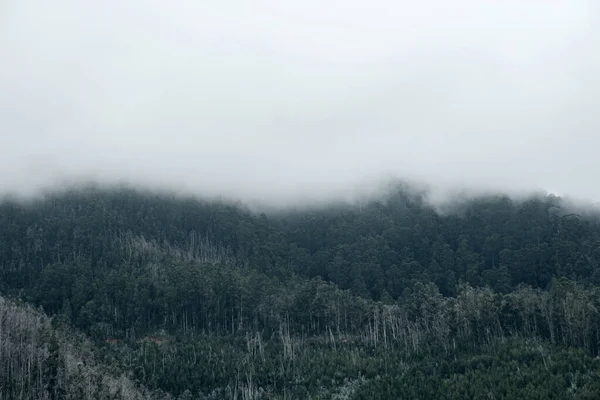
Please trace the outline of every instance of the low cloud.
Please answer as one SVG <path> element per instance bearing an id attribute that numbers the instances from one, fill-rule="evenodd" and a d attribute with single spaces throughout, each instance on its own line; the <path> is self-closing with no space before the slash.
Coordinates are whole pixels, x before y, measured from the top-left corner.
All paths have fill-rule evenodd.
<path id="1" fill-rule="evenodd" d="M 0 192 L 31 193 L 40 188 L 75 181 L 123 182 L 213 196 L 221 194 L 249 201 L 283 204 L 322 200 L 356 191 L 393 176 L 431 184 L 444 194 L 453 188 L 506 191 L 512 193 L 540 189 L 597 201 L 600 191 L 595 184 L 598 170 L 600 82 L 596 76 L 600 68 L 600 6 L 594 0 L 481 2 L 476 0 L 407 2 L 310 0 L 293 4 L 273 0 L 208 2 L 151 0 L 108 0 L 100 2 L 21 0 L 7 0 L 0 7 Z"/>

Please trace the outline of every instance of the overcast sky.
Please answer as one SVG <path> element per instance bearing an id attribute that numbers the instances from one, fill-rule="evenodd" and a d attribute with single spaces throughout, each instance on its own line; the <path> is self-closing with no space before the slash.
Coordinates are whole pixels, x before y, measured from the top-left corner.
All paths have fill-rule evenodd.
<path id="1" fill-rule="evenodd" d="M 373 0 L 217 0 L 1 0 L 0 5 L 0 191 L 25 191 L 68 178 L 92 178 L 104 181 L 122 180 L 202 192 L 276 201 L 325 196 L 371 178 L 397 176 L 437 184 L 506 190 L 539 189 L 600 201 L 600 3 L 596 0 L 435 0 L 411 1 Z"/>

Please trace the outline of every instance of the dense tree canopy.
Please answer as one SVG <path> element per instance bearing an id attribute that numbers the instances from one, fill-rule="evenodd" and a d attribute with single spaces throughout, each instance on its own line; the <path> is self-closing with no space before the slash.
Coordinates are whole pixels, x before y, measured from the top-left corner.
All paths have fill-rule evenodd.
<path id="1" fill-rule="evenodd" d="M 591 398 L 598 393 L 600 326 L 600 219 L 580 215 L 556 196 L 539 196 L 517 201 L 504 196 L 489 196 L 458 202 L 440 211 L 426 201 L 426 197 L 400 186 L 381 198 L 360 204 L 338 204 L 296 211 L 256 213 L 238 204 L 202 200 L 124 189 L 85 188 L 53 193 L 25 203 L 7 199 L 0 204 L 0 292 L 41 307 L 61 326 L 79 329 L 93 339 L 105 364 L 128 374 L 151 389 L 186 398 L 374 398 L 434 398 L 442 392 L 449 398 Z M 48 348 L 46 371 L 53 371 L 52 354 L 58 354 L 57 342 Z"/>

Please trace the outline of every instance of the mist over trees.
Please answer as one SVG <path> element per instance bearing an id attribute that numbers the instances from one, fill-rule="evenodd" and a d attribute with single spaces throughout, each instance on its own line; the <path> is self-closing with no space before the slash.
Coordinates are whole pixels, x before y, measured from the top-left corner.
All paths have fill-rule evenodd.
<path id="1" fill-rule="evenodd" d="M 168 398 L 353 398 L 593 398 L 599 394 L 600 314 L 600 219 L 577 212 L 557 196 L 536 196 L 516 201 L 506 196 L 482 196 L 458 203 L 443 214 L 426 200 L 425 194 L 400 185 L 383 197 L 352 204 L 340 204 L 282 212 L 254 212 L 239 204 L 195 199 L 124 188 L 79 188 L 51 193 L 27 202 L 6 199 L 0 205 L 0 293 L 15 300 L 2 300 L 0 379 L 2 396 L 28 398 L 101 398 L 101 384 L 119 388 L 125 378 L 129 396 Z M 81 348 L 95 353 L 93 372 L 68 372 Z M 111 380 L 96 384 L 82 397 L 78 379 L 89 374 Z M 51 319 L 23 304 L 40 307 Z"/>
<path id="2" fill-rule="evenodd" d="M 544 1 L 500 0 L 359 1 L 284 1 L 0 0 L 0 400 L 153 400 L 600 399 L 600 207 L 532 190 L 541 187 L 597 202 L 600 84 L 600 2 L 596 0 Z"/>

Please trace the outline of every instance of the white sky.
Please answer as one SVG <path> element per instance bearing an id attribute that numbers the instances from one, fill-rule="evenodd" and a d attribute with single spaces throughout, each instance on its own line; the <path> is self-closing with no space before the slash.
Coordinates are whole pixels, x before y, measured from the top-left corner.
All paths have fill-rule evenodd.
<path id="1" fill-rule="evenodd" d="M 135 183 L 274 202 L 287 202 L 322 198 L 366 180 L 393 175 L 439 185 L 506 190 L 542 189 L 600 201 L 600 18 L 600 3 L 596 0 L 428 0 L 418 1 L 356 0 L 253 1 L 209 0 L 0 0 L 0 192 L 24 192 L 65 179 L 124 180 Z"/>

